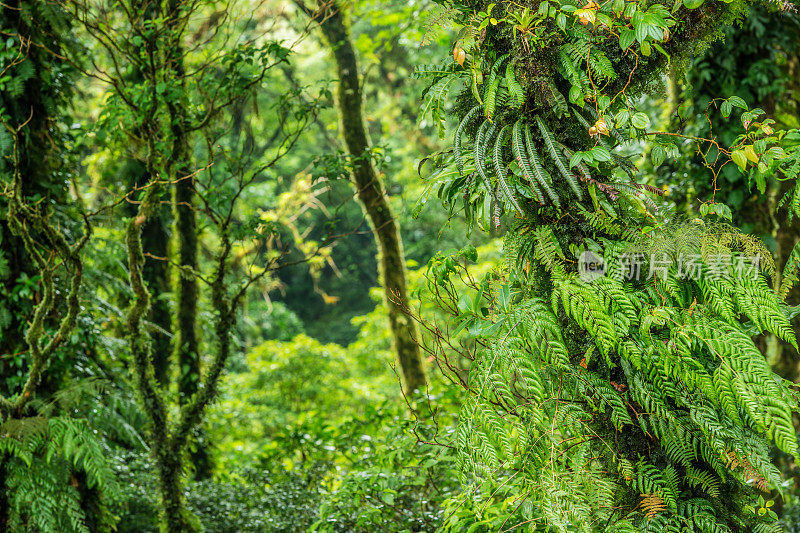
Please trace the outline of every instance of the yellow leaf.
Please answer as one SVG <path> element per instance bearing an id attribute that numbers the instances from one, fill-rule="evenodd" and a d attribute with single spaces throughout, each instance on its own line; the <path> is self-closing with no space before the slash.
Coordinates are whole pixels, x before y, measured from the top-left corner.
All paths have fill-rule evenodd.
<path id="1" fill-rule="evenodd" d="M 609 136 L 609 129 L 604 117 L 600 117 L 597 121 L 594 126 L 597 132 L 603 135 Z"/>
<path id="2" fill-rule="evenodd" d="M 732 159 L 737 166 L 744 170 L 747 164 L 747 158 L 743 150 L 736 150 L 731 155 Z"/>
<path id="3" fill-rule="evenodd" d="M 580 9 L 575 11 L 575 16 L 579 18 L 580 21 L 583 25 L 594 24 L 596 19 L 596 12 L 592 9 Z"/>
<path id="4" fill-rule="evenodd" d="M 744 147 L 744 152 L 746 156 L 751 162 L 756 163 L 758 162 L 758 157 L 756 153 L 755 152 L 753 145 L 748 145 Z"/>

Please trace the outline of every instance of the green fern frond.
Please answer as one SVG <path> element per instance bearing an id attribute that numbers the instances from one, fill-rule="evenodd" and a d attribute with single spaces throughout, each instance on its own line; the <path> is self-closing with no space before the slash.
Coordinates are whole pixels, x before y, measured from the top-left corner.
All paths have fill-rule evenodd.
<path id="1" fill-rule="evenodd" d="M 533 259 L 541 264 L 547 269 L 552 271 L 557 264 L 562 264 L 565 259 L 565 255 L 557 238 L 549 226 L 538 226 L 532 233 L 534 240 Z"/>
<path id="2" fill-rule="evenodd" d="M 556 148 L 556 144 L 551 134 L 538 114 L 535 118 L 540 132 L 543 138 L 549 154 L 555 165 L 562 175 L 567 181 L 579 199 L 583 199 L 583 191 L 575 176 L 568 170 L 565 162 Z"/>
<path id="3" fill-rule="evenodd" d="M 781 284 L 778 292 L 781 298 L 786 298 L 792 287 L 800 281 L 800 241 L 798 241 L 793 248 L 785 265 L 784 266 L 781 277 Z M 798 216 L 800 216 L 800 209 L 798 212 Z"/>
<path id="4" fill-rule="evenodd" d="M 525 135 L 525 141 L 526 149 L 532 168 L 534 177 L 541 188 L 544 189 L 548 196 L 556 207 L 560 207 L 560 200 L 557 194 L 552 187 L 552 178 L 540 164 L 538 154 L 534 145 L 528 124 L 524 124 L 523 128 Z"/>
<path id="5" fill-rule="evenodd" d="M 482 107 L 478 104 L 468 112 L 461 121 L 455 132 L 454 141 L 454 155 L 458 171 L 460 175 L 463 175 L 463 165 L 462 137 L 466 128 L 477 115 L 478 117 Z"/>
<path id="6" fill-rule="evenodd" d="M 537 184 L 538 183 L 529 159 L 527 148 L 523 139 L 522 128 L 522 121 L 520 120 L 514 124 L 512 131 L 512 148 L 514 156 L 521 170 L 523 175 L 528 182 L 537 200 L 541 205 L 545 202 Z"/>
<path id="7" fill-rule="evenodd" d="M 433 83 L 427 90 L 424 95 L 423 105 L 419 115 L 419 121 L 428 115 L 437 126 L 438 137 L 443 140 L 446 130 L 446 114 L 445 107 L 451 86 L 454 82 L 462 77 L 461 74 L 452 72 L 443 76 Z"/>
<path id="8" fill-rule="evenodd" d="M 509 93 L 511 97 L 511 106 L 515 108 L 521 107 L 524 103 L 525 98 L 523 88 L 517 79 L 515 69 L 513 64 L 509 62 L 506 67 L 506 74 L 505 78 Z"/>
<path id="9" fill-rule="evenodd" d="M 482 181 L 488 192 L 494 191 L 486 171 L 485 167 L 487 162 L 486 151 L 487 147 L 491 141 L 491 138 L 496 126 L 488 121 L 483 121 L 479 128 L 475 139 L 474 154 L 475 167 Z"/>
<path id="10" fill-rule="evenodd" d="M 490 122 L 494 116 L 497 103 L 498 93 L 501 79 L 497 75 L 493 75 L 488 82 L 486 90 L 484 94 L 484 115 Z"/>
<path id="11" fill-rule="evenodd" d="M 519 214 L 523 214 L 523 210 L 520 206 L 506 180 L 507 174 L 505 162 L 503 160 L 503 143 L 509 126 L 505 125 L 501 129 L 496 139 L 494 150 L 494 154 L 493 161 L 498 180 L 498 185 L 506 199 L 512 204 Z"/>
<path id="12" fill-rule="evenodd" d="M 710 496 L 715 498 L 719 496 L 720 490 L 720 484 L 718 478 L 711 473 L 691 466 L 687 466 L 685 474 L 685 479 L 690 486 L 700 488 Z"/>

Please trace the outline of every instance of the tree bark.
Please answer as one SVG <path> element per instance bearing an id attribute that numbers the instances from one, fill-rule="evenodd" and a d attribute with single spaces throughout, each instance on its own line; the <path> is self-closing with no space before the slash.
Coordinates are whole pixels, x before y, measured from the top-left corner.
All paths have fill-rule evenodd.
<path id="1" fill-rule="evenodd" d="M 170 292 L 170 270 L 167 260 L 146 257 L 142 273 L 143 279 L 155 297 L 150 308 L 149 321 L 156 327 L 151 330 L 153 366 L 156 380 L 163 387 L 167 386 L 169 378 L 172 320 L 169 302 L 164 296 Z M 155 257 L 164 258 L 168 256 L 169 231 L 168 231 L 170 216 L 168 207 L 158 205 L 154 210 L 154 215 L 146 221 L 142 228 L 142 242 L 143 250 Z M 132 159 L 127 159 L 120 170 L 118 178 L 123 181 L 127 179 L 130 185 L 130 190 L 146 185 L 150 180 L 145 163 Z M 135 217 L 138 210 L 136 204 L 129 203 L 127 216 Z"/>
<path id="2" fill-rule="evenodd" d="M 175 181 L 173 199 L 175 214 L 175 231 L 177 242 L 178 261 L 181 268 L 195 273 L 198 269 L 198 228 L 195 211 L 195 181 L 189 165 L 189 142 L 185 82 L 184 48 L 181 41 L 182 33 L 178 30 L 181 14 L 181 0 L 169 0 L 169 24 L 174 34 L 171 48 L 170 68 L 173 76 L 182 89 L 178 98 L 168 101 L 167 105 L 172 123 L 171 130 L 173 144 L 169 167 L 172 177 Z M 201 375 L 197 323 L 199 290 L 197 278 L 193 273 L 181 272 L 177 280 L 176 303 L 177 308 L 175 346 L 179 377 L 178 386 L 181 405 L 187 403 L 197 391 Z M 200 445 L 191 455 L 196 478 L 205 479 L 211 475 L 211 464 L 205 445 Z M 195 437 L 202 439 L 202 430 L 198 428 Z"/>
<path id="3" fill-rule="evenodd" d="M 21 91 L 17 93 L 5 89 L 0 95 L 0 107 L 6 116 L 1 127 L 4 131 L 6 125 L 15 129 L 23 125 L 18 133 L 17 163 L 12 163 L 8 148 L 4 148 L 3 156 L 0 160 L 0 188 L 7 182 L 6 176 L 15 165 L 25 178 L 22 184 L 24 196 L 38 195 L 47 199 L 43 204 L 63 204 L 66 194 L 64 181 L 56 176 L 63 171 L 61 158 L 54 153 L 55 146 L 52 137 L 59 133 L 53 123 L 59 107 L 68 96 L 69 84 L 62 89 L 35 74 L 23 80 Z M 0 308 L 8 313 L 9 323 L 0 328 L 0 356 L 14 355 L 26 350 L 25 331 L 31 310 L 8 297 L 23 274 L 34 278 L 38 273 L 35 264 L 26 251 L 21 239 L 13 234 L 7 221 L 7 204 L 0 199 L 0 255 L 7 267 L 0 277 Z M 13 78 L 24 63 L 32 64 L 34 72 L 47 71 L 58 66 L 58 60 L 44 50 L 44 45 L 57 51 L 61 43 L 47 34 L 53 30 L 46 22 L 32 26 L 21 16 L 22 10 L 29 11 L 32 6 L 20 0 L 13 0 L 0 5 L 0 29 L 6 37 L 19 35 L 24 56 L 17 67 L 11 67 L 5 72 Z M 0 357 L 0 376 L 13 376 L 16 372 L 12 358 Z M 14 392 L 6 387 L 6 380 L 1 380 L 0 393 L 8 395 Z"/>
<path id="4" fill-rule="evenodd" d="M 301 9 L 317 20 L 334 57 L 339 85 L 336 98 L 341 130 L 352 164 L 352 178 L 357 190 L 357 196 L 368 219 L 377 242 L 379 253 L 379 272 L 398 361 L 402 371 L 405 391 L 410 392 L 425 387 L 426 377 L 420 350 L 417 341 L 417 332 L 415 324 L 403 311 L 409 307 L 409 300 L 403 248 L 397 222 L 392 213 L 385 190 L 371 157 L 371 144 L 365 123 L 362 88 L 356 55 L 341 5 L 334 1 L 324 12 L 312 13 L 306 5 L 298 4 Z"/>
<path id="5" fill-rule="evenodd" d="M 198 353 L 198 339 L 196 326 L 198 291 L 197 282 L 193 275 L 181 274 L 177 282 L 176 304 L 177 308 L 175 346 L 179 368 L 179 390 L 181 402 L 186 403 L 196 391 L 200 373 L 200 365 Z M 175 223 L 178 259 L 180 267 L 197 270 L 197 223 L 193 207 L 194 195 L 194 182 L 188 177 L 177 182 L 174 189 Z M 184 175 L 185 169 L 182 165 L 175 173 Z"/>
<path id="6" fill-rule="evenodd" d="M 38 73 L 64 67 L 49 50 L 61 50 L 61 43 L 46 19 L 32 24 L 21 14 L 36 9 L 36 5 L 19 0 L 8 0 L 0 5 L 0 26 L 4 42 L 7 38 L 21 54 L 18 65 L 31 64 L 35 73 L 22 81 L 22 90 L 15 92 L 5 89 L 0 94 L 0 107 L 3 111 L 2 130 L 7 127 L 18 128 L 18 161 L 12 163 L 8 148 L 4 148 L 0 160 L 0 189 L 7 185 L 8 176 L 17 168 L 23 177 L 23 196 L 38 194 L 47 199 L 42 204 L 63 203 L 66 192 L 63 176 L 64 160 L 54 151 L 61 142 L 54 124 L 59 108 L 71 96 L 70 79 L 61 71 L 59 84 L 46 81 Z M 23 304 L 15 303 L 8 296 L 13 292 L 18 280 L 23 274 L 33 278 L 39 272 L 26 251 L 22 239 L 12 233 L 8 218 L 8 206 L 5 201 L 0 201 L 0 258 L 6 267 L 0 275 L 0 310 L 8 320 L 0 321 L 0 395 L 8 398 L 19 390 L 8 378 L 15 376 L 19 368 L 13 356 L 26 352 L 25 331 L 33 310 Z M 0 531 L 5 531 L 11 510 L 9 506 L 7 480 L 9 456 L 3 452 L 0 456 Z M 10 66 L 3 72 L 13 79 L 20 71 Z M 0 416 L 0 423 L 6 421 Z"/>

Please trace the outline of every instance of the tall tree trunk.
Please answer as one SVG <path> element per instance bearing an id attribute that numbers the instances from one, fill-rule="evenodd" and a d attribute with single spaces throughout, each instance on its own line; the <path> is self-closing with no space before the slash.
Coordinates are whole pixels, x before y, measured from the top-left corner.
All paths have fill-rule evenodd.
<path id="1" fill-rule="evenodd" d="M 10 156 L 10 146 L 3 146 L 0 158 L 0 188 L 5 187 L 10 180 L 11 173 L 18 169 L 23 179 L 23 196 L 41 195 L 44 205 L 59 203 L 63 204 L 66 193 L 62 158 L 55 151 L 61 144 L 60 134 L 54 123 L 60 107 L 71 94 L 71 82 L 68 70 L 52 53 L 62 48 L 59 31 L 43 18 L 36 20 L 40 6 L 35 3 L 22 0 L 7 0 L 0 4 L 0 29 L 9 54 L 13 50 L 19 50 L 18 58 L 6 58 L 3 73 L 19 85 L 7 84 L 0 93 L 0 107 L 3 111 L 1 129 L 5 141 L 9 141 L 7 127 L 17 130 L 16 162 Z M 0 395 L 9 396 L 19 392 L 18 384 L 6 378 L 17 378 L 20 368 L 16 355 L 26 351 L 25 331 L 33 309 L 26 302 L 16 303 L 10 297 L 21 276 L 35 277 L 38 271 L 25 249 L 22 239 L 12 233 L 8 219 L 8 206 L 0 199 L 0 309 Z M 6 531 L 10 512 L 6 483 L 9 455 L 0 454 L 0 531 Z M 41 72 L 59 72 L 58 83 L 43 77 Z M 0 416 L 0 423 L 6 421 Z"/>
<path id="2" fill-rule="evenodd" d="M 155 326 L 151 332 L 153 365 L 156 379 L 162 387 L 167 386 L 169 379 L 171 344 L 172 317 L 169 302 L 166 297 L 170 292 L 170 271 L 168 261 L 147 256 L 143 267 L 142 276 L 154 297 L 149 314 L 149 321 Z M 168 254 L 170 212 L 168 207 L 160 205 L 155 208 L 153 216 L 148 219 L 142 227 L 142 245 L 145 252 L 159 258 L 166 258 Z M 131 189 L 146 185 L 150 180 L 145 163 L 132 159 L 127 159 L 119 172 L 119 179 L 128 181 Z M 137 208 L 136 204 L 130 203 L 126 214 L 131 217 L 136 216 Z"/>
<path id="3" fill-rule="evenodd" d="M 352 164 L 352 177 L 357 189 L 357 196 L 370 223 L 377 242 L 379 253 L 379 271 L 399 365 L 402 371 L 405 389 L 409 392 L 425 387 L 426 378 L 420 350 L 416 339 L 417 335 L 416 326 L 404 312 L 409 303 L 405 265 L 402 243 L 397 223 L 390 208 L 385 190 L 372 160 L 371 145 L 365 122 L 362 89 L 355 52 L 341 5 L 334 0 L 323 12 L 313 14 L 307 6 L 299 4 L 301 9 L 317 20 L 335 59 L 339 87 L 337 93 L 337 104 L 341 130 Z"/>
<path id="4" fill-rule="evenodd" d="M 172 123 L 173 144 L 170 165 L 171 176 L 175 181 L 174 190 L 175 228 L 179 266 L 196 272 L 198 268 L 198 229 L 195 211 L 195 182 L 189 166 L 189 145 L 186 102 L 184 52 L 181 33 L 178 29 L 181 23 L 181 0 L 169 0 L 169 23 L 174 32 L 170 65 L 174 79 L 182 86 L 179 97 L 168 101 L 168 108 Z M 181 273 L 177 280 L 176 303 L 177 308 L 175 346 L 179 371 L 179 396 L 182 404 L 187 403 L 197 391 L 201 375 L 197 323 L 199 289 L 197 279 L 193 274 Z M 201 445 L 191 454 L 197 479 L 208 478 L 212 472 L 206 445 Z M 198 429 L 196 438 L 202 439 L 202 430 Z"/>
<path id="5" fill-rule="evenodd" d="M 186 403 L 196 391 L 200 373 L 198 350 L 198 339 L 196 325 L 198 293 L 198 285 L 193 275 L 181 274 L 177 281 L 176 350 L 179 368 L 179 390 L 182 403 Z M 194 196 L 194 183 L 188 178 L 177 182 L 174 187 L 175 225 L 178 259 L 181 267 L 197 270 L 197 224 L 193 206 Z M 176 170 L 176 175 L 185 175 L 186 168 L 182 166 Z"/>
<path id="6" fill-rule="evenodd" d="M 151 301 L 150 292 L 143 279 L 142 272 L 145 260 L 142 245 L 140 223 L 152 215 L 154 206 L 160 203 L 161 192 L 157 182 L 152 182 L 139 206 L 137 217 L 128 223 L 126 234 L 129 270 L 129 282 L 135 297 L 127 315 L 126 324 L 129 334 L 128 339 L 133 367 L 133 375 L 142 407 L 149 420 L 149 443 L 158 478 L 159 518 L 161 532 L 186 532 L 198 530 L 185 507 L 184 487 L 181 479 L 183 446 L 173 444 L 174 435 L 169 424 L 169 407 L 162 390 L 155 381 L 152 365 L 150 335 L 143 327 L 142 318 L 147 315 Z M 152 176 L 158 175 L 151 159 L 148 163 L 148 174 Z M 152 139 L 150 149 L 152 154 Z"/>
<path id="7" fill-rule="evenodd" d="M 9 146 L 4 146 L 0 163 L 0 187 L 10 180 L 11 171 L 15 166 L 23 177 L 23 195 L 38 195 L 46 199 L 43 204 L 63 204 L 66 194 L 64 179 L 56 177 L 62 171 L 63 161 L 54 153 L 55 145 L 53 137 L 59 133 L 52 123 L 69 89 L 68 83 L 64 88 L 44 81 L 38 73 L 51 70 L 57 61 L 44 47 L 58 50 L 60 46 L 55 30 L 45 22 L 34 26 L 21 13 L 36 13 L 37 5 L 16 0 L 0 4 L 0 30 L 19 54 L 16 66 L 8 66 L 4 73 L 13 80 L 21 82 L 16 90 L 7 85 L 0 94 L 0 108 L 5 116 L 0 127 L 5 142 L 11 142 L 6 126 L 16 129 L 20 127 L 18 134 L 17 161 L 12 163 Z M 13 303 L 16 298 L 8 298 L 22 274 L 32 277 L 39 273 L 28 256 L 21 239 L 13 234 L 7 222 L 7 205 L 0 199 L 0 261 L 6 265 L 0 270 L 0 356 L 19 353 L 26 349 L 25 332 L 28 315 L 32 310 L 24 303 Z M 7 367 L 14 362 L 14 357 L 0 357 L 0 371 L 0 376 L 16 376 L 16 369 Z M 10 394 L 16 391 L 6 390 L 6 383 L 4 379 L 0 383 L 0 393 Z M 17 35 L 20 43 L 14 42 Z"/>

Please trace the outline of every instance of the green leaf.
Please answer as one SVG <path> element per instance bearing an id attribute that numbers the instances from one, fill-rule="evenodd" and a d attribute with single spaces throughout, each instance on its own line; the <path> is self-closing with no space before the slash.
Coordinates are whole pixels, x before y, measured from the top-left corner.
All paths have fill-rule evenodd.
<path id="1" fill-rule="evenodd" d="M 596 161 L 606 162 L 611 160 L 612 157 L 610 152 L 607 148 L 597 145 L 592 150 L 592 155 Z"/>
<path id="2" fill-rule="evenodd" d="M 666 156 L 666 151 L 663 146 L 659 145 L 655 145 L 651 151 L 651 157 L 654 167 L 658 168 L 663 162 Z"/>
<path id="3" fill-rule="evenodd" d="M 704 2 L 704 0 L 683 0 L 683 2 L 684 6 L 688 9 L 695 9 L 701 6 Z"/>
<path id="4" fill-rule="evenodd" d="M 783 148 L 775 146 L 777 147 L 771 147 L 767 152 L 771 157 L 777 160 L 786 158 L 787 155 Z"/>
<path id="5" fill-rule="evenodd" d="M 508 284 L 503 284 L 498 290 L 497 298 L 500 306 L 501 310 L 507 311 L 510 305 L 511 301 L 511 295 L 510 288 Z"/>
<path id="6" fill-rule="evenodd" d="M 583 93 L 579 85 L 572 85 L 569 92 L 569 98 L 570 102 L 583 107 L 584 103 Z"/>
<path id="7" fill-rule="evenodd" d="M 626 126 L 630 119 L 630 113 L 626 108 L 616 114 L 614 121 L 617 128 L 621 128 Z"/>
<path id="8" fill-rule="evenodd" d="M 762 172 L 759 172 L 756 176 L 756 187 L 758 188 L 758 192 L 762 194 L 767 190 L 767 181 Z"/>
<path id="9" fill-rule="evenodd" d="M 744 170 L 747 164 L 747 158 L 743 150 L 736 150 L 730 155 L 733 161 L 740 169 Z"/>
<path id="10" fill-rule="evenodd" d="M 647 129 L 650 125 L 650 120 L 648 116 L 643 113 L 639 112 L 634 114 L 631 118 L 632 123 L 635 128 L 639 129 Z"/>
<path id="11" fill-rule="evenodd" d="M 729 98 L 728 99 L 728 103 L 729 102 L 733 105 L 742 109 L 746 111 L 749 109 L 745 101 L 740 97 L 734 95 Z"/>
<path id="12" fill-rule="evenodd" d="M 732 213 L 730 207 L 725 204 L 721 203 L 703 203 L 700 207 L 701 215 L 715 214 L 730 221 L 732 218 Z"/>
<path id="13" fill-rule="evenodd" d="M 629 28 L 626 28 L 621 30 L 619 42 L 621 50 L 625 50 L 631 46 L 636 39 L 636 34 L 634 30 Z"/>
<path id="14" fill-rule="evenodd" d="M 637 41 L 643 44 L 649 35 L 648 26 L 645 22 L 641 22 L 638 25 L 634 23 L 635 29 L 635 36 Z"/>

